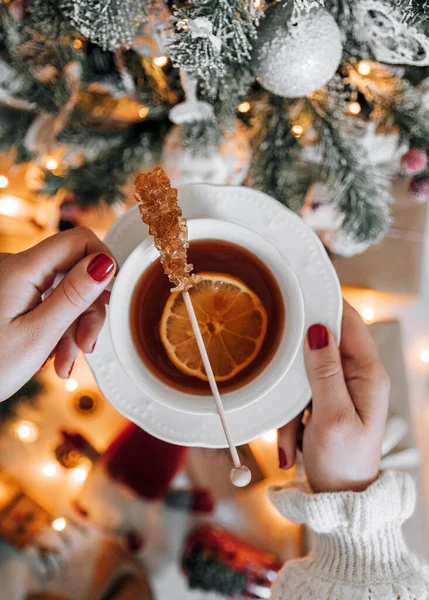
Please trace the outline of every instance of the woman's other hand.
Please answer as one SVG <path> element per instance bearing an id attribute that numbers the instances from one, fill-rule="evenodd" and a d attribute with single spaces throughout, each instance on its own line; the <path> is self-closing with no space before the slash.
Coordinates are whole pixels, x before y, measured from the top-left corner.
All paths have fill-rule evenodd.
<path id="1" fill-rule="evenodd" d="M 55 368 L 58 375 L 63 378 L 69 377 L 78 351 L 92 352 L 105 317 L 105 305 L 110 295 L 104 290 L 115 274 L 116 264 L 108 249 L 89 229 L 79 227 L 53 236 L 26 251 L 13 255 L 0 255 L 0 400 L 6 399 L 16 391 L 38 371 L 51 356 L 55 356 Z M 42 301 L 43 294 L 51 288 L 58 274 L 64 274 L 64 278 L 52 292 Z"/>

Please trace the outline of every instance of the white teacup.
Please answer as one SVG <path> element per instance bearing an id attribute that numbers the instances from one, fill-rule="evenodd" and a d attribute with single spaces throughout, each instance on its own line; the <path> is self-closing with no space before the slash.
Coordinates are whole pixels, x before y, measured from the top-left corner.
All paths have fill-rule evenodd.
<path id="1" fill-rule="evenodd" d="M 277 248 L 259 234 L 244 226 L 225 221 L 210 219 L 188 220 L 188 236 L 190 241 L 199 240 L 217 240 L 229 242 L 245 248 L 260 259 L 276 280 L 282 295 L 285 311 L 285 320 L 283 332 L 277 350 L 271 360 L 256 377 L 238 389 L 221 394 L 226 412 L 238 410 L 260 399 L 279 383 L 289 369 L 295 358 L 302 342 L 304 327 L 304 305 L 302 293 L 297 277 Z M 128 375 L 140 388 L 150 398 L 177 411 L 195 414 L 216 414 L 214 399 L 209 395 L 186 394 L 169 386 L 157 378 L 142 361 L 134 345 L 130 325 L 130 314 L 132 299 L 136 286 L 142 275 L 151 264 L 159 258 L 159 254 L 150 236 L 132 252 L 120 270 L 115 282 L 110 300 L 109 321 L 113 345 L 117 358 Z"/>

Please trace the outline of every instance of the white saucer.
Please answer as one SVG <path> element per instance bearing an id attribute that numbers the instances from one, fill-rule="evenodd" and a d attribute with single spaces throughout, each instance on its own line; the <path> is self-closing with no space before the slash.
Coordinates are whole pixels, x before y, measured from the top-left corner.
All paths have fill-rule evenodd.
<path id="1" fill-rule="evenodd" d="M 260 192 L 248 188 L 196 184 L 179 187 L 179 201 L 185 217 L 223 219 L 248 226 L 261 234 L 277 246 L 282 253 L 288 257 L 302 287 L 305 306 L 305 328 L 314 323 L 324 323 L 339 336 L 341 329 L 342 307 L 341 289 L 334 269 L 319 239 L 303 220 L 272 198 Z M 158 403 L 145 396 L 123 370 L 115 356 L 107 322 L 101 331 L 94 353 L 85 357 L 103 394 L 121 414 L 156 437 L 178 445 L 217 448 L 227 447 L 218 415 L 195 415 L 179 412 Z M 272 391 L 260 400 L 245 408 L 228 414 L 228 423 L 236 445 L 246 444 L 269 430 L 278 428 L 291 420 L 305 408 L 311 396 L 303 361 L 302 347 L 288 373 Z M 148 229 L 142 223 L 136 206 L 118 219 L 106 235 L 105 241 L 121 266 L 136 246 L 148 236 Z"/>

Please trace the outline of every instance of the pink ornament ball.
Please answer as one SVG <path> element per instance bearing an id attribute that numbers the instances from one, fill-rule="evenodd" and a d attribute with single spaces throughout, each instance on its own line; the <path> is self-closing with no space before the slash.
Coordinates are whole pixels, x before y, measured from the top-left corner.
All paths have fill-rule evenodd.
<path id="1" fill-rule="evenodd" d="M 417 203 L 424 203 L 429 201 L 429 177 L 416 177 L 412 179 L 410 186 L 410 191 L 412 195 Z"/>
<path id="2" fill-rule="evenodd" d="M 401 166 L 401 170 L 403 174 L 408 176 L 412 175 L 416 175 L 422 172 L 427 168 L 428 164 L 428 157 L 425 151 L 419 148 L 412 148 L 406 153 L 402 156 L 400 162 Z"/>

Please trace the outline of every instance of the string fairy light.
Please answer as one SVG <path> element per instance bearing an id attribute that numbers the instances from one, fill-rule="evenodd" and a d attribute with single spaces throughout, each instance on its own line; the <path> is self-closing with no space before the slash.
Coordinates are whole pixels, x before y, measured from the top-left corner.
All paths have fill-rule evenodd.
<path id="1" fill-rule="evenodd" d="M 373 308 L 371 307 L 366 307 L 362 309 L 361 314 L 363 319 L 366 323 L 370 323 L 374 320 L 375 316 L 375 312 Z"/>
<path id="2" fill-rule="evenodd" d="M 292 126 L 291 130 L 294 137 L 298 139 L 299 138 L 303 135 L 304 131 L 304 129 L 301 125 L 297 124 L 296 124 Z"/>
<path id="3" fill-rule="evenodd" d="M 64 386 L 67 391 L 72 392 L 76 390 L 78 386 L 78 383 L 76 379 L 72 378 L 71 378 L 67 380 L 66 381 L 64 385 Z"/>
<path id="4" fill-rule="evenodd" d="M 42 472 L 45 477 L 51 478 L 56 476 L 58 472 L 58 466 L 54 463 L 49 462 L 45 464 L 42 469 Z"/>
<path id="5" fill-rule="evenodd" d="M 359 73 L 360 74 L 364 76 L 370 75 L 371 71 L 371 66 L 369 62 L 364 60 L 363 60 L 359 62 L 357 69 Z"/>
<path id="6" fill-rule="evenodd" d="M 53 171 L 57 169 L 58 167 L 58 161 L 54 158 L 48 158 L 45 163 L 46 168 L 51 171 Z"/>
<path id="7" fill-rule="evenodd" d="M 83 42 L 79 39 L 75 39 L 73 43 L 73 47 L 78 50 L 79 49 L 81 49 L 83 45 Z"/>
<path id="8" fill-rule="evenodd" d="M 251 106 L 249 102 L 247 101 L 242 101 L 238 106 L 238 111 L 241 113 L 246 113 L 250 110 Z"/>
<path id="9" fill-rule="evenodd" d="M 8 186 L 9 182 L 8 178 L 6 176 L 2 175 L 0 175 L 0 188 L 4 189 L 5 188 Z"/>
<path id="10" fill-rule="evenodd" d="M 153 59 L 154 60 L 154 64 L 158 66 L 159 67 L 164 67 L 168 62 L 168 57 L 166 56 L 160 56 Z"/>
<path id="11" fill-rule="evenodd" d="M 67 521 L 63 518 L 62 517 L 55 519 L 52 523 L 52 527 L 55 531 L 59 532 L 63 531 L 66 527 L 67 525 Z"/>
<path id="12" fill-rule="evenodd" d="M 9 195 L 4 196 L 0 197 L 0 215 L 11 217 L 15 217 L 24 211 L 24 204 L 22 200 L 18 197 Z"/>
<path id="13" fill-rule="evenodd" d="M 138 115 L 140 119 L 144 119 L 148 114 L 149 113 L 149 109 L 145 104 L 144 106 L 143 104 L 138 106 Z"/>
<path id="14" fill-rule="evenodd" d="M 29 421 L 21 421 L 16 424 L 15 431 L 16 435 L 21 441 L 25 443 L 29 443 L 33 442 L 37 439 L 39 435 L 39 431 L 37 426 L 33 423 Z"/>
<path id="15" fill-rule="evenodd" d="M 81 466 L 72 469 L 71 473 L 71 477 L 75 482 L 79 483 L 83 483 L 86 479 L 88 475 L 88 473 L 87 469 Z"/>
<path id="16" fill-rule="evenodd" d="M 348 104 L 348 110 L 351 114 L 356 115 L 357 115 L 361 112 L 362 108 L 358 101 L 353 101 Z"/>

